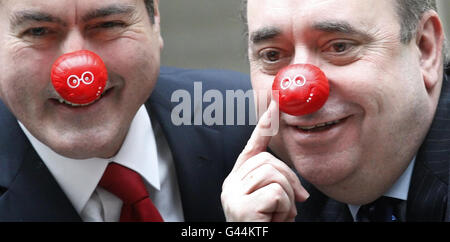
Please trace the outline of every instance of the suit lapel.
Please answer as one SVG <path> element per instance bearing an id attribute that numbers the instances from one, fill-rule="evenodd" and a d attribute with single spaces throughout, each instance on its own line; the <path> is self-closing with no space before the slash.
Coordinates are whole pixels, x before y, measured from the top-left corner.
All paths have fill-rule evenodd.
<path id="1" fill-rule="evenodd" d="M 440 221 L 445 220 L 445 213 L 447 206 L 449 189 L 448 185 L 450 156 L 450 87 L 447 76 L 444 77 L 442 92 L 436 115 L 425 141 L 419 150 L 416 160 L 416 164 L 413 173 L 408 197 L 407 214 L 408 221 Z"/>
<path id="2" fill-rule="evenodd" d="M 207 128 L 202 126 L 173 126 L 171 119 L 171 112 L 173 107 L 170 98 L 171 95 L 170 90 L 158 84 L 149 100 L 146 104 L 147 110 L 150 110 L 152 116 L 158 120 L 166 137 L 172 153 L 176 170 L 183 208 L 184 216 L 186 221 L 213 221 L 219 219 L 224 220 L 223 212 L 221 208 L 220 195 L 222 185 L 219 181 L 224 180 L 226 175 L 224 172 L 226 168 L 223 161 L 223 140 L 218 131 L 211 128 Z M 169 84 L 166 80 L 159 80 L 158 83 Z"/>
<path id="3" fill-rule="evenodd" d="M 0 174 L 0 186 L 5 187 L 5 191 L 0 197 L 0 221 L 82 221 L 66 196 L 58 185 L 21 130 L 16 120 L 0 101 L 1 127 L 8 127 L 8 129 L 2 131 L 0 145 L 0 161 L 1 165 Z"/>

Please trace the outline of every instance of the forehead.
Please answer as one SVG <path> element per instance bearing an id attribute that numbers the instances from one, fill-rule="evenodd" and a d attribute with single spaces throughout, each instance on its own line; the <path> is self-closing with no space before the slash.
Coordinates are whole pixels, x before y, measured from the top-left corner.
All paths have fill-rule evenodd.
<path id="1" fill-rule="evenodd" d="M 3 17 L 7 17 L 7 16 L 20 11 L 28 10 L 45 12 L 62 17 L 70 17 L 77 14 L 94 9 L 104 7 L 108 5 L 125 5 L 134 6 L 143 1 L 141 0 L 73 0 L 5 0 L 0 0 L 0 6 Z"/>
<path id="2" fill-rule="evenodd" d="M 275 0 L 248 0 L 247 12 L 249 31 L 262 28 L 269 26 L 276 26 L 282 28 L 290 27 L 295 28 L 323 21 L 344 21 L 355 26 L 364 26 L 369 28 L 375 25 L 382 26 L 386 24 L 395 24 L 397 20 L 394 0 Z"/>

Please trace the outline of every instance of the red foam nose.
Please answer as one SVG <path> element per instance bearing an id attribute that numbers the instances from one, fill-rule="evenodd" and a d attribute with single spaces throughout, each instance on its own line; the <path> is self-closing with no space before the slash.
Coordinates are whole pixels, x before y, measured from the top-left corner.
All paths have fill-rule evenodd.
<path id="1" fill-rule="evenodd" d="M 279 71 L 274 80 L 272 88 L 274 97 L 279 103 L 279 107 L 282 112 L 292 115 L 297 116 L 309 114 L 316 112 L 324 105 L 328 98 L 329 94 L 329 83 L 324 73 L 316 66 L 308 64 L 295 64 L 286 67 Z"/>
<path id="2" fill-rule="evenodd" d="M 52 83 L 55 89 L 63 99 L 71 103 L 78 104 L 87 104 L 96 100 L 104 91 L 108 77 L 106 67 L 101 58 L 93 52 L 86 50 L 82 50 L 65 54 L 58 58 L 52 66 L 51 75 Z"/>

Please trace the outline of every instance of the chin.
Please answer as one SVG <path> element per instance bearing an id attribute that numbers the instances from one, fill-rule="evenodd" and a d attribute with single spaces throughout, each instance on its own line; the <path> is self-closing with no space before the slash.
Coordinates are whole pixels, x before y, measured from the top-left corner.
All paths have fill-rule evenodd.
<path id="1" fill-rule="evenodd" d="M 300 175 L 300 176 L 319 188 L 322 187 L 334 186 L 343 183 L 351 177 L 358 168 L 360 159 L 357 159 L 355 153 L 351 151 L 343 151 L 309 155 L 294 153 L 289 153 L 289 159 L 291 163 Z"/>
<path id="2" fill-rule="evenodd" d="M 118 151 L 124 139 L 124 135 L 119 132 L 113 132 L 120 129 L 117 129 L 110 132 L 103 130 L 103 132 L 94 132 L 90 131 L 82 132 L 77 131 L 73 132 L 67 132 L 55 139 L 51 139 L 51 141 L 46 144 L 55 152 L 63 156 L 74 159 L 87 159 L 96 157 L 101 158 L 109 158 L 115 155 Z"/>

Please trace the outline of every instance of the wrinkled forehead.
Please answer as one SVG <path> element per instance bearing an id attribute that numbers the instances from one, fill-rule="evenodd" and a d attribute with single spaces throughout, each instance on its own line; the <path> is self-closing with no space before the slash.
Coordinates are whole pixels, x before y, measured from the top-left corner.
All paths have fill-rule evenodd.
<path id="1" fill-rule="evenodd" d="M 96 9 L 101 9 L 106 7 L 104 6 L 134 7 L 138 5 L 142 0 L 69 0 L 0 0 L 0 11 L 1 15 L 0 18 L 11 18 L 11 16 L 19 12 L 30 11 L 44 12 L 62 18 L 70 18 L 79 14 Z"/>
<path id="2" fill-rule="evenodd" d="M 248 27 L 250 32 L 270 26 L 274 26 L 288 28 L 304 27 L 319 22 L 335 21 L 346 22 L 355 26 L 364 26 L 369 29 L 372 26 L 381 26 L 387 24 L 393 25 L 399 24 L 396 13 L 394 0 L 275 0 L 248 0 L 247 11 Z"/>

